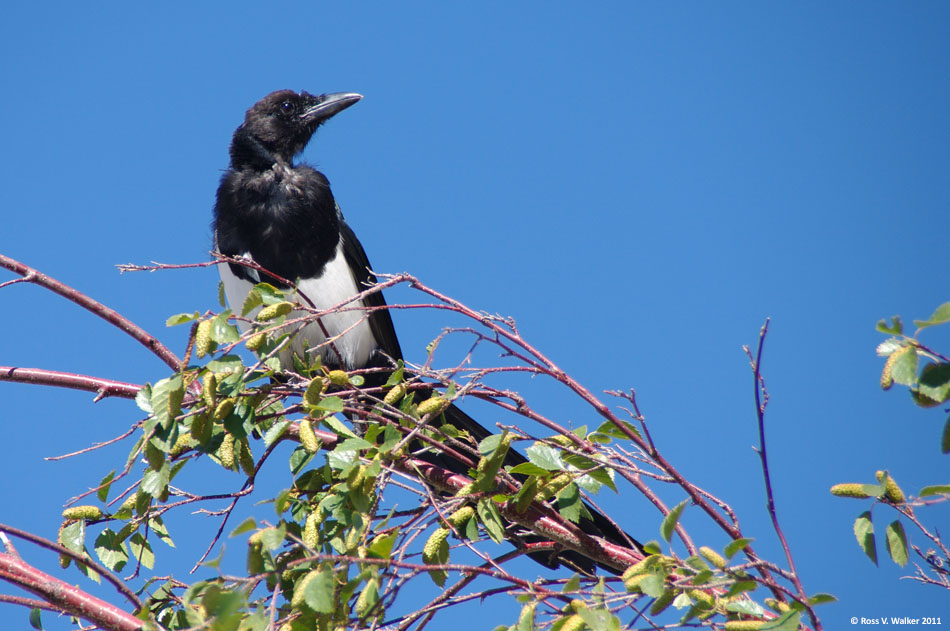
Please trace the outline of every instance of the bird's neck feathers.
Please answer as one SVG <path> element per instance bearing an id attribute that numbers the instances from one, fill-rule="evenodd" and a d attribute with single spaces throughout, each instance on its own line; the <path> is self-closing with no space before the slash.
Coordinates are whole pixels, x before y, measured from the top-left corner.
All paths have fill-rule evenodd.
<path id="1" fill-rule="evenodd" d="M 260 140 L 241 126 L 235 133 L 230 148 L 231 165 L 235 170 L 247 167 L 263 170 L 268 169 L 276 163 L 290 164 L 291 159 L 286 159 L 270 149 Z"/>

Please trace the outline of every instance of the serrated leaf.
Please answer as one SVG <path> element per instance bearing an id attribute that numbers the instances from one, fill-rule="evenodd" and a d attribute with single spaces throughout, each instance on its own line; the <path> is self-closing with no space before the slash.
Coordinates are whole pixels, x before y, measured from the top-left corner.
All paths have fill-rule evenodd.
<path id="1" fill-rule="evenodd" d="M 813 605 L 817 605 L 835 602 L 838 600 L 835 596 L 825 593 L 819 593 L 809 597 L 809 604 Z"/>
<path id="2" fill-rule="evenodd" d="M 785 613 L 759 627 L 760 631 L 797 631 L 799 627 L 801 612 L 793 610 Z"/>
<path id="3" fill-rule="evenodd" d="M 146 413 L 151 414 L 153 411 L 151 404 L 152 389 L 151 384 L 147 384 L 136 393 L 135 402 L 138 407 Z"/>
<path id="4" fill-rule="evenodd" d="M 304 600 L 310 609 L 318 613 L 333 613 L 335 608 L 334 601 L 334 575 L 331 569 L 322 569 L 317 576 L 312 579 L 305 587 L 304 596 Z"/>
<path id="5" fill-rule="evenodd" d="M 112 481 L 115 476 L 115 470 L 113 470 L 100 480 L 98 491 L 97 489 L 97 498 L 102 502 L 106 502 Z"/>
<path id="6" fill-rule="evenodd" d="M 157 420 L 163 429 L 167 430 L 173 425 L 176 416 L 180 413 L 184 392 L 183 382 L 180 373 L 173 376 L 159 381 L 151 389 L 150 405 Z"/>
<path id="7" fill-rule="evenodd" d="M 902 385 L 909 386 L 917 382 L 917 367 L 918 359 L 916 347 L 911 346 L 907 346 L 902 349 L 897 351 L 889 358 L 888 363 L 890 366 L 890 374 L 894 382 Z"/>
<path id="8" fill-rule="evenodd" d="M 526 463 L 522 463 L 510 468 L 509 473 L 514 474 L 544 476 L 548 474 L 548 470 L 542 468 L 532 463 L 528 462 Z"/>
<path id="9" fill-rule="evenodd" d="M 918 390 L 919 394 L 933 401 L 933 405 L 937 405 L 946 401 L 950 396 L 950 364 L 946 363 L 928 363 L 923 368 L 919 377 Z"/>
<path id="10" fill-rule="evenodd" d="M 84 550 L 85 522 L 80 520 L 69 524 L 65 526 L 60 530 L 58 539 L 59 543 L 69 550 L 78 554 L 82 554 Z"/>
<path id="11" fill-rule="evenodd" d="M 160 498 L 164 493 L 170 480 L 170 467 L 166 461 L 159 470 L 148 469 L 145 473 L 140 488 L 146 494 L 154 498 Z"/>
<path id="12" fill-rule="evenodd" d="M 392 533 L 374 538 L 367 549 L 368 554 L 373 557 L 386 559 L 390 557 L 399 532 Z"/>
<path id="13" fill-rule="evenodd" d="M 612 626 L 612 614 L 607 610 L 599 608 L 594 609 L 588 608 L 582 608 L 577 613 L 592 631 L 609 631 Z"/>
<path id="14" fill-rule="evenodd" d="M 875 544 L 873 524 L 870 511 L 864 511 L 856 520 L 853 527 L 854 533 L 861 548 L 872 562 L 877 566 L 876 542 Z"/>
<path id="15" fill-rule="evenodd" d="M 171 316 L 166 320 L 166 326 L 169 327 L 175 326 L 196 320 L 200 318 L 200 313 L 196 311 L 192 313 L 182 313 Z"/>
<path id="16" fill-rule="evenodd" d="M 638 583 L 638 587 L 643 593 L 652 598 L 659 598 L 665 590 L 666 586 L 662 576 L 655 574 L 650 575 Z"/>
<path id="17" fill-rule="evenodd" d="M 331 413 L 338 413 L 343 412 L 344 406 L 343 400 L 337 396 L 329 396 L 321 399 L 317 404 L 313 406 L 315 409 Z"/>
<path id="18" fill-rule="evenodd" d="M 580 586 L 580 577 L 578 573 L 574 573 L 571 578 L 566 581 L 562 589 L 562 593 L 566 593 L 575 592 L 579 590 Z"/>
<path id="19" fill-rule="evenodd" d="M 943 494 L 950 495 L 950 485 L 931 485 L 925 487 L 921 489 L 920 494 L 919 492 L 920 497 L 925 497 L 935 495 L 939 495 Z"/>
<path id="20" fill-rule="evenodd" d="M 906 535 L 900 520 L 896 520 L 887 526 L 885 531 L 889 555 L 895 563 L 902 567 L 908 562 L 908 549 Z"/>
<path id="21" fill-rule="evenodd" d="M 207 364 L 207 369 L 214 373 L 228 375 L 237 373 L 241 375 L 244 371 L 244 367 L 242 359 L 236 355 L 227 355 L 216 358 Z M 223 394 L 234 394 L 221 390 Z M 221 389 L 221 384 L 219 378 L 219 389 Z"/>
<path id="22" fill-rule="evenodd" d="M 149 526 L 159 539 L 168 546 L 174 548 L 175 545 L 161 517 L 159 516 L 155 516 L 148 519 Z"/>
<path id="23" fill-rule="evenodd" d="M 154 553 L 149 542 L 145 540 L 141 533 L 137 532 L 128 539 L 131 552 L 131 556 L 136 562 L 140 562 L 143 566 L 149 569 L 153 569 L 154 565 Z"/>
<path id="24" fill-rule="evenodd" d="M 241 306 L 241 315 L 246 316 L 255 308 L 261 306 L 263 302 L 261 295 L 260 290 L 255 287 L 250 290 Z"/>
<path id="25" fill-rule="evenodd" d="M 242 523 L 229 533 L 228 537 L 234 537 L 256 529 L 257 525 L 253 517 L 249 517 L 242 522 Z"/>
<path id="26" fill-rule="evenodd" d="M 903 330 L 901 318 L 898 316 L 893 316 L 891 325 L 887 323 L 886 319 L 883 319 L 878 322 L 876 326 L 876 330 L 883 333 L 897 335 L 901 335 Z"/>
<path id="27" fill-rule="evenodd" d="M 235 325 L 229 323 L 227 319 L 231 316 L 230 310 L 226 310 L 212 318 L 211 333 L 212 340 L 220 344 L 229 344 L 240 340 L 240 333 L 238 329 Z"/>
<path id="28" fill-rule="evenodd" d="M 727 559 L 731 559 L 735 554 L 749 545 L 755 539 L 749 538 L 741 538 L 732 541 L 724 547 L 724 554 Z"/>
<path id="29" fill-rule="evenodd" d="M 96 553 L 102 564 L 114 572 L 118 572 L 124 567 L 128 560 L 128 554 L 125 548 L 124 542 L 117 536 L 115 532 L 107 528 L 100 533 L 95 542 L 94 547 Z"/>
<path id="30" fill-rule="evenodd" d="M 750 599 L 737 599 L 726 602 L 725 610 L 729 612 L 743 614 L 757 617 L 761 617 L 765 615 L 765 611 L 761 605 Z M 747 583 L 750 581 L 739 581 L 742 583 Z M 743 591 L 752 591 L 750 590 L 740 590 Z"/>
<path id="31" fill-rule="evenodd" d="M 932 326 L 943 324 L 950 322 L 950 302 L 945 302 L 937 308 L 928 320 L 914 320 L 914 324 L 920 329 L 926 328 Z"/>
<path id="32" fill-rule="evenodd" d="M 630 440 L 627 434 L 613 423 L 610 421 L 606 421 L 599 426 L 594 432 L 607 435 L 617 439 Z M 639 438 L 641 436 L 637 428 L 631 423 L 624 421 L 620 421 L 625 428 Z"/>
<path id="33" fill-rule="evenodd" d="M 286 419 L 282 419 L 282 420 L 275 422 L 266 432 L 264 436 L 264 445 L 268 447 L 275 443 L 285 433 L 286 429 L 290 426 L 291 422 Z"/>
<path id="34" fill-rule="evenodd" d="M 223 280 L 218 283 L 218 299 L 219 305 L 223 308 L 227 307 L 226 297 Z"/>
<path id="35" fill-rule="evenodd" d="M 669 543 L 671 541 L 672 535 L 683 511 L 689 502 L 688 498 L 687 500 L 684 500 L 671 510 L 669 514 L 665 517 L 661 525 L 661 534 L 664 540 Z"/>
<path id="36" fill-rule="evenodd" d="M 886 357 L 890 355 L 894 352 L 904 347 L 904 344 L 900 338 L 891 337 L 878 345 L 876 348 L 876 352 L 878 356 Z"/>
<path id="37" fill-rule="evenodd" d="M 586 516 L 586 510 L 583 504 L 578 486 L 573 483 L 569 484 L 557 494 L 558 512 L 564 517 L 574 523 L 578 523 L 582 516 Z"/>
<path id="38" fill-rule="evenodd" d="M 496 506 L 487 498 L 481 498 L 477 504 L 477 511 L 479 518 L 490 538 L 496 543 L 502 543 L 505 538 L 505 528 Z"/>
<path id="39" fill-rule="evenodd" d="M 242 617 L 241 609 L 246 605 L 246 597 L 239 591 L 224 590 L 215 585 L 208 588 L 202 596 L 201 604 L 208 616 L 215 619 L 212 626 L 213 631 L 236 631 Z"/>
<path id="40" fill-rule="evenodd" d="M 731 598 L 741 593 L 755 591 L 759 585 L 754 581 L 748 580 L 737 580 L 730 586 L 725 595 L 725 598 Z M 761 608 L 756 605 L 758 608 L 754 611 L 764 612 Z M 735 601 L 739 603 L 743 601 Z"/>
<path id="41" fill-rule="evenodd" d="M 565 467 L 561 457 L 561 451 L 549 445 L 541 443 L 536 443 L 524 450 L 525 454 L 531 463 L 547 471 L 559 471 L 564 469 Z"/>
<path id="42" fill-rule="evenodd" d="M 389 377 L 384 385 L 384 387 L 388 388 L 400 383 L 404 380 L 404 371 L 403 360 L 399 359 L 397 363 L 397 368 Z"/>

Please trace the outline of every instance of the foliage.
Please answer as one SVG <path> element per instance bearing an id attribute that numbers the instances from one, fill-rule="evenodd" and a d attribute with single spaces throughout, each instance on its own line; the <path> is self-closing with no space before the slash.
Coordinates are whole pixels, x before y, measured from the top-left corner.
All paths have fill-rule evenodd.
<path id="1" fill-rule="evenodd" d="M 923 487 L 915 497 L 908 497 L 888 471 L 876 471 L 876 483 L 842 483 L 830 488 L 833 495 L 872 501 L 872 507 L 859 515 L 853 526 L 858 543 L 872 562 L 877 564 L 877 548 L 872 517 L 873 506 L 882 504 L 895 510 L 930 542 L 928 550 L 923 551 L 916 545 L 909 545 L 905 528 L 900 518 L 891 521 L 885 529 L 884 540 L 889 557 L 901 567 L 909 562 L 909 548 L 913 549 L 924 565 L 916 564 L 914 579 L 949 589 L 950 552 L 936 531 L 932 532 L 918 520 L 913 509 L 950 500 L 950 485 L 939 483 Z M 950 323 L 950 301 L 939 306 L 927 320 L 914 320 L 916 330 L 912 336 L 905 335 L 902 319 L 898 316 L 877 322 L 877 331 L 891 336 L 877 347 L 877 354 L 886 358 L 880 381 L 882 389 L 889 390 L 896 384 L 907 387 L 914 403 L 922 408 L 932 408 L 946 403 L 950 398 L 950 358 L 922 344 L 918 336 L 927 328 Z M 944 423 L 940 447 L 942 454 L 950 453 L 950 416 Z"/>
<path id="2" fill-rule="evenodd" d="M 279 357 L 299 327 L 325 316 L 266 283 L 256 286 L 238 313 L 183 313 L 168 318 L 168 326 L 191 327 L 183 361 L 117 314 L 25 266 L 0 256 L 0 264 L 111 321 L 165 360 L 172 372 L 142 387 L 86 376 L 20 368 L 3 371 L 4 379 L 96 390 L 100 395 L 132 398 L 145 416 L 126 435 L 134 438 L 126 462 L 100 479 L 96 487 L 64 511 L 59 541 L 64 566 L 72 564 L 93 581 L 105 577 L 136 606 L 133 620 L 116 605 L 100 604 L 117 622 L 96 622 L 103 628 L 208 628 L 223 631 L 383 628 L 422 629 L 442 611 L 473 599 L 514 598 L 521 612 L 506 629 L 599 630 L 650 628 L 664 624 L 722 628 L 821 629 L 813 606 L 832 600 L 825 595 L 806 596 L 786 547 L 788 570 L 758 556 L 727 504 L 686 479 L 656 448 L 633 392 L 609 392 L 613 406 L 584 387 L 521 337 L 513 321 L 477 312 L 403 275 L 387 277 L 369 293 L 403 283 L 465 323 L 445 330 L 431 345 L 425 364 L 344 372 L 296 355 L 294 373 L 281 372 Z M 157 557 L 175 546 L 165 520 L 168 513 L 200 510 L 218 525 L 196 567 L 220 568 L 217 551 L 236 505 L 257 498 L 255 516 L 230 529 L 227 536 L 245 540 L 246 572 L 189 583 L 149 575 Z M 641 495 L 657 509 L 656 521 L 662 542 L 622 545 L 582 534 L 576 525 L 590 514 L 584 498 L 602 492 Z M 522 395 L 494 384 L 521 375 L 550 379 L 586 405 L 597 423 L 571 428 L 562 420 L 546 416 Z M 561 570 L 530 581 L 512 571 L 511 561 L 524 554 L 541 555 L 572 549 L 608 571 L 600 576 Z M 510 421 L 481 441 L 446 422 L 445 407 L 464 398 L 486 401 Z M 450 337 L 468 337 L 466 359 L 437 370 L 440 343 Z M 256 480 L 264 467 L 282 467 L 284 453 L 292 475 L 284 489 L 257 489 Z M 697 545 L 686 529 L 686 518 L 693 525 L 704 519 L 724 534 L 719 545 Z M 406 602 L 406 585 L 431 581 L 440 591 L 429 603 Z M 177 483 L 193 471 L 216 482 L 213 495 L 190 492 Z M 440 451 L 469 464 L 467 474 L 443 469 L 422 456 Z M 42 606 L 88 618 L 51 592 Z M 527 463 L 502 466 L 510 448 L 526 454 Z M 484 357 L 487 351 L 503 359 L 485 367 L 464 361 Z M 759 388 L 763 330 L 753 367 Z M 138 592 L 127 594 L 126 580 L 139 579 Z M 132 570 L 124 581 L 114 573 Z M 662 497 L 676 497 L 671 508 Z"/>

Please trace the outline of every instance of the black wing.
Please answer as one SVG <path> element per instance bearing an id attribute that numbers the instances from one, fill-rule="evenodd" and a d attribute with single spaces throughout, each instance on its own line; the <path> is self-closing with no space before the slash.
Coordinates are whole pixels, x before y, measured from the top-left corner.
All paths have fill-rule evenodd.
<path id="1" fill-rule="evenodd" d="M 355 234 L 342 217 L 338 210 L 340 229 L 344 255 L 347 263 L 353 273 L 360 291 L 377 284 L 376 276 L 371 272 L 371 266 L 365 251 Z M 370 313 L 369 320 L 370 327 L 380 349 L 394 361 L 403 358 L 390 313 L 387 309 L 379 309 Z M 385 307 L 386 303 L 382 292 L 376 292 L 364 299 L 364 304 L 368 307 Z"/>

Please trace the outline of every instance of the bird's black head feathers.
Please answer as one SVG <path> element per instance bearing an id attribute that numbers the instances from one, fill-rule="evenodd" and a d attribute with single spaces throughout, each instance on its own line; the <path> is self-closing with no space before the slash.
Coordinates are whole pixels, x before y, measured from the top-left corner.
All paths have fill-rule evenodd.
<path id="1" fill-rule="evenodd" d="M 294 156 L 302 151 L 320 124 L 361 99 L 361 95 L 354 93 L 335 93 L 316 96 L 306 92 L 297 93 L 290 90 L 281 90 L 272 93 L 260 100 L 246 112 L 244 123 L 236 131 L 231 148 L 232 164 L 236 165 L 243 162 L 290 162 Z"/>

